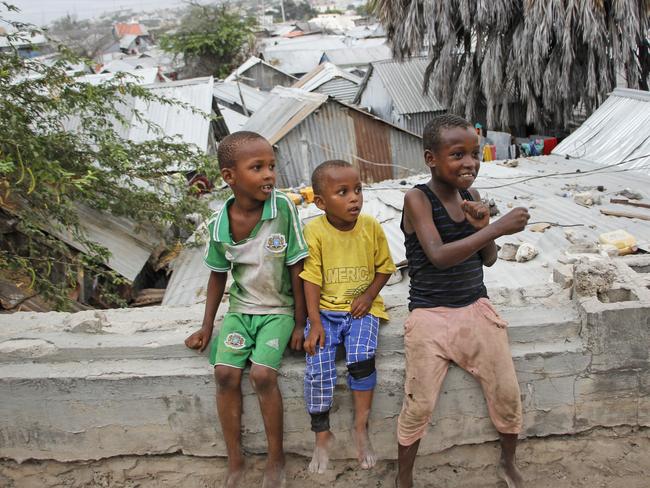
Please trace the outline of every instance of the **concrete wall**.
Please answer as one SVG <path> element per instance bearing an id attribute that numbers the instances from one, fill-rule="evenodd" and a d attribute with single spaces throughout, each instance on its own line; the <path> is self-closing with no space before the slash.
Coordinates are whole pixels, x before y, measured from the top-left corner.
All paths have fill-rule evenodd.
<path id="1" fill-rule="evenodd" d="M 203 456 L 224 456 L 225 449 L 215 412 L 214 383 L 206 358 L 184 348 L 181 340 L 201 323 L 202 306 L 183 308 L 162 308 L 39 314 L 27 313 L 0 316 L 0 457 L 21 461 L 32 458 L 71 461 L 126 455 L 181 453 Z M 524 290 L 490 289 L 492 299 L 509 323 L 509 333 L 524 404 L 526 437 L 576 433 L 600 426 L 650 426 L 650 258 L 633 257 L 595 266 L 609 270 L 605 284 L 593 283 L 593 265 L 577 264 L 575 271 L 564 267 L 555 273 L 557 283 Z M 455 367 L 450 369 L 427 437 L 422 441 L 420 454 L 433 453 L 454 445 L 475 444 L 498 438 L 490 423 L 479 386 L 469 375 Z M 385 295 L 392 321 L 382 326 L 378 359 L 379 380 L 371 420 L 371 438 L 381 458 L 395 458 L 395 421 L 401 405 L 403 382 L 402 324 L 406 313 L 404 292 L 392 292 L 389 286 Z M 288 452 L 308 455 L 313 444 L 302 396 L 303 356 L 286 354 L 280 381 L 285 403 L 285 445 Z M 352 424 L 352 405 L 341 362 L 331 426 L 337 436 L 336 457 L 354 458 L 348 431 Z M 256 398 L 247 381 L 244 385 L 244 445 L 251 452 L 264 452 L 265 440 Z"/>

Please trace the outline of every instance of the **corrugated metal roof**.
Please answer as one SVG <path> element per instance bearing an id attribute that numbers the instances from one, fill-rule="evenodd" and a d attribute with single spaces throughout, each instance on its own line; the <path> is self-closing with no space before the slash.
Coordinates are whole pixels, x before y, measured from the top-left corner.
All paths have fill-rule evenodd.
<path id="1" fill-rule="evenodd" d="M 261 63 L 262 64 L 270 69 L 275 70 L 286 76 L 293 77 L 293 76 L 283 71 L 277 67 L 272 65 L 257 57 L 251 56 L 241 65 L 230 74 L 224 81 L 229 82 L 236 81 L 237 77 L 242 75 L 251 68 L 256 65 Z"/>
<path id="2" fill-rule="evenodd" d="M 219 109 L 224 119 L 224 121 L 230 133 L 240 131 L 250 118 L 226 107 L 219 105 Z"/>
<path id="3" fill-rule="evenodd" d="M 372 64 L 372 71 L 368 76 L 379 76 L 394 102 L 395 111 L 400 114 L 406 114 L 444 111 L 445 107 L 433 96 L 430 89 L 427 94 L 423 94 L 424 74 L 429 61 L 425 57 L 408 59 L 403 62 L 392 60 L 376 62 Z"/>
<path id="4" fill-rule="evenodd" d="M 120 38 L 119 43 L 120 49 L 129 49 L 139 36 L 131 34 L 127 34 Z"/>
<path id="5" fill-rule="evenodd" d="M 341 78 L 357 85 L 361 84 L 362 78 L 347 72 L 341 69 L 337 66 L 329 62 L 326 62 L 319 65 L 310 72 L 301 77 L 293 86 L 308 91 L 314 91 L 322 85 L 336 78 Z"/>
<path id="6" fill-rule="evenodd" d="M 121 71 L 128 73 L 133 76 L 126 77 L 125 81 L 142 85 L 150 85 L 156 83 L 158 71 L 157 68 L 150 68 L 138 69 L 130 68 L 129 70 Z M 110 72 L 106 73 L 84 75 L 77 78 L 78 81 L 94 85 L 98 85 L 111 80 L 116 76 L 117 72 Z"/>
<path id="7" fill-rule="evenodd" d="M 262 108 L 255 112 L 243 129 L 259 133 L 267 139 L 273 145 L 328 99 L 327 95 L 309 92 L 296 88 L 276 87 L 272 91 L 267 102 Z"/>
<path id="8" fill-rule="evenodd" d="M 265 59 L 272 65 L 277 67 L 283 71 L 292 75 L 307 73 L 319 64 L 324 50 L 310 49 L 292 49 L 290 50 L 275 50 L 265 53 Z"/>
<path id="9" fill-rule="evenodd" d="M 116 34 L 119 38 L 129 35 L 139 36 L 148 35 L 148 31 L 146 27 L 139 23 L 115 23 L 114 27 Z"/>
<path id="10" fill-rule="evenodd" d="M 565 232 L 570 231 L 595 243 L 600 233 L 623 228 L 635 236 L 640 246 L 647 249 L 650 244 L 650 226 L 647 221 L 606 216 L 600 212 L 600 208 L 632 209 L 625 206 L 608 204 L 609 198 L 626 187 L 646 191 L 646 197 L 650 196 L 650 177 L 635 170 L 621 172 L 619 168 L 606 168 L 589 161 L 567 160 L 560 156 L 552 155 L 534 158 L 521 158 L 517 168 L 508 168 L 492 163 L 484 163 L 475 185 L 484 197 L 494 199 L 503 215 L 516 206 L 527 206 L 531 215 L 530 223 L 545 222 L 556 224 L 544 232 L 532 232 L 529 228 L 518 234 L 497 239 L 498 244 L 528 242 L 538 247 L 539 255 L 528 263 L 520 263 L 497 260 L 494 266 L 484 269 L 487 289 L 504 288 L 519 289 L 543 285 L 550 281 L 554 266 L 571 244 L 565 236 Z M 406 178 L 406 185 L 396 180 L 364 186 L 364 212 L 372 215 L 379 220 L 386 234 L 393 259 L 398 263 L 404 260 L 405 254 L 402 234 L 399 228 L 404 192 L 415 184 L 427 182 L 431 175 L 423 174 Z M 202 263 L 202 249 L 185 249 L 174 267 L 174 273 L 165 295 L 163 305 L 181 306 L 205 301 L 205 289 L 209 272 Z M 584 187 L 604 185 L 603 204 L 587 208 L 577 204 L 567 195 L 567 185 L 579 185 Z M 320 212 L 313 204 L 299 209 L 304 223 Z M 509 187 L 491 188 L 510 183 Z M 573 175 L 557 175 L 571 171 Z"/>
<path id="11" fill-rule="evenodd" d="M 269 93 L 249 86 L 244 83 L 239 83 L 239 87 L 236 82 L 218 82 L 214 84 L 214 97 L 224 103 L 242 106 L 241 96 L 249 113 L 253 113 L 260 109 L 267 101 L 269 97 Z"/>
<path id="12" fill-rule="evenodd" d="M 151 85 L 147 86 L 154 94 L 185 103 L 200 113 L 195 113 L 190 109 L 158 103 L 147 103 L 140 99 L 131 102 L 131 106 L 141 112 L 145 119 L 159 126 L 165 136 L 171 137 L 183 142 L 194 144 L 204 151 L 208 149 L 208 136 L 210 128 L 210 122 L 209 117 L 212 111 L 213 91 L 213 77 L 206 77 Z M 140 142 L 156 139 L 159 135 L 148 130 L 146 125 L 138 121 L 134 116 L 127 136 L 131 141 Z M 169 171 L 181 169 L 171 167 Z"/>
<path id="13" fill-rule="evenodd" d="M 383 43 L 382 45 L 367 47 L 348 47 L 340 49 L 329 49 L 324 52 L 321 61 L 328 61 L 342 67 L 361 66 L 383 60 L 392 59 L 392 49 Z"/>
<path id="14" fill-rule="evenodd" d="M 564 140 L 553 150 L 553 154 L 564 155 L 605 165 L 619 165 L 624 161 L 631 161 L 621 166 L 628 168 L 636 168 L 650 175 L 650 92 L 623 88 L 616 88 L 609 97 L 580 127 Z"/>
<path id="15" fill-rule="evenodd" d="M 281 51 L 309 50 L 322 51 L 329 49 L 338 49 L 346 47 L 344 36 L 340 35 L 313 34 L 292 38 L 271 38 L 263 41 L 264 45 L 264 56 L 268 61 L 267 54 L 274 52 Z"/>
<path id="16" fill-rule="evenodd" d="M 131 64 L 126 62 L 122 59 L 115 59 L 105 64 L 99 69 L 99 73 L 104 73 L 108 72 L 112 73 L 123 72 L 133 72 L 136 68 Z"/>

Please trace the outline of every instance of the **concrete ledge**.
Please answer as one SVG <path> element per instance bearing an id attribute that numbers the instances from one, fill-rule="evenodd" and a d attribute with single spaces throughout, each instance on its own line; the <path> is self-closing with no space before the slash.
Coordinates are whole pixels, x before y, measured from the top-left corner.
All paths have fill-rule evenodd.
<path id="1" fill-rule="evenodd" d="M 206 358 L 186 349 L 181 342 L 201 321 L 202 306 L 174 309 L 159 307 L 141 309 L 39 314 L 27 313 L 0 316 L 0 457 L 21 461 L 28 459 L 89 460 L 124 455 L 180 453 L 199 456 L 222 456 L 226 453 L 216 416 L 212 372 Z M 650 426 L 650 362 L 650 296 L 644 271 L 650 260 L 618 261 L 615 288 L 633 292 L 614 292 L 608 296 L 569 299 L 570 291 L 550 284 L 542 290 L 495 290 L 490 293 L 510 325 L 509 332 L 525 410 L 525 437 L 576 433 L 600 426 Z M 453 366 L 446 379 L 429 434 L 421 443 L 421 454 L 433 453 L 455 445 L 482 443 L 498 438 L 488 418 L 481 390 L 471 376 Z M 403 368 L 402 325 L 406 312 L 403 295 L 386 296 L 392 321 L 381 327 L 378 361 L 379 382 L 373 407 L 371 437 L 381 459 L 395 458 L 395 422 L 401 406 L 404 376 Z M 313 446 L 302 394 L 303 355 L 290 353 L 283 362 L 281 384 L 285 405 L 285 445 L 288 452 L 307 455 Z M 339 459 L 354 457 L 348 432 L 352 424 L 352 406 L 341 362 L 332 425 L 338 441 L 334 451 Z M 246 380 L 244 384 L 244 445 L 249 452 L 264 452 L 265 438 L 256 398 Z M 629 298 L 633 300 L 615 302 L 611 298 Z"/>

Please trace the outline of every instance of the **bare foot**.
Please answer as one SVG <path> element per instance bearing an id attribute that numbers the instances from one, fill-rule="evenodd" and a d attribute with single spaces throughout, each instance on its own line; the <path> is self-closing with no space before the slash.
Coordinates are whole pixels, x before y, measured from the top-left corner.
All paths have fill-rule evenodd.
<path id="1" fill-rule="evenodd" d="M 356 444 L 357 452 L 357 458 L 362 469 L 370 469 L 376 465 L 376 456 L 372 447 L 367 430 L 367 426 L 363 426 L 363 428 L 355 430 L 353 436 Z"/>
<path id="2" fill-rule="evenodd" d="M 523 478 L 517 467 L 513 464 L 508 464 L 501 460 L 497 468 L 497 473 L 500 478 L 506 483 L 508 488 L 523 488 L 524 484 Z"/>
<path id="3" fill-rule="evenodd" d="M 315 436 L 315 446 L 312 459 L 309 465 L 309 472 L 314 473 L 322 474 L 327 470 L 329 459 L 329 449 L 334 439 L 334 435 L 329 431 L 325 431 L 323 432 L 317 432 Z"/>
<path id="4" fill-rule="evenodd" d="M 233 461 L 229 463 L 229 467 L 227 475 L 222 488 L 235 488 L 239 486 L 239 482 L 242 476 L 244 469 L 244 464 L 243 460 L 241 461 Z"/>
<path id="5" fill-rule="evenodd" d="M 267 464 L 265 470 L 262 484 L 262 488 L 284 488 L 286 482 L 286 478 L 284 468 L 284 459 L 280 460 L 282 461 L 274 462 L 267 460 Z"/>

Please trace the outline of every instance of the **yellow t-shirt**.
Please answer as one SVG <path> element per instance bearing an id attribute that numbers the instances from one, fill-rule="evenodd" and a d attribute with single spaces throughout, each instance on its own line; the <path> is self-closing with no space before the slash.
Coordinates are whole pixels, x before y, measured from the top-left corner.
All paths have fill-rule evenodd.
<path id="1" fill-rule="evenodd" d="M 304 229 L 304 235 L 309 248 L 309 254 L 304 263 L 304 270 L 300 275 L 303 279 L 321 287 L 320 308 L 332 311 L 350 311 L 350 306 L 355 297 L 363 293 L 374 279 L 376 273 L 390 274 L 397 270 L 391 258 L 387 241 L 381 225 L 371 216 L 361 213 L 354 228 L 349 231 L 341 231 L 332 226 L 327 220 L 326 216 L 322 215 L 309 222 Z M 373 302 L 369 313 L 384 319 L 388 319 L 382 298 L 378 295 Z"/>

